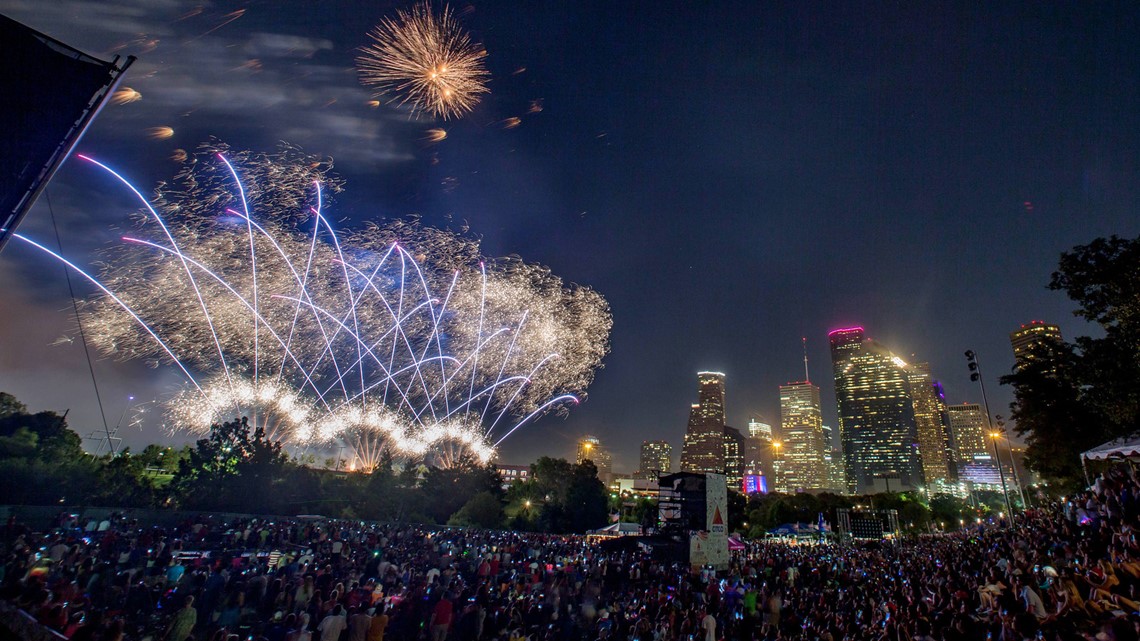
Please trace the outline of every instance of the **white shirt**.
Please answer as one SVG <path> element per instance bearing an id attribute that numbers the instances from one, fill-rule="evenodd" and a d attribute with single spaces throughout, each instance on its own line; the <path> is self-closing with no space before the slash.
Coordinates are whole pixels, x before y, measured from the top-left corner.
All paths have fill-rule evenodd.
<path id="1" fill-rule="evenodd" d="M 705 641 L 716 641 L 716 619 L 710 614 L 706 614 L 701 623 L 701 627 L 705 632 Z"/>
<path id="2" fill-rule="evenodd" d="M 318 629 L 322 634 L 321 641 L 337 641 L 341 633 L 347 626 L 347 622 L 344 615 L 329 615 L 319 624 Z"/>

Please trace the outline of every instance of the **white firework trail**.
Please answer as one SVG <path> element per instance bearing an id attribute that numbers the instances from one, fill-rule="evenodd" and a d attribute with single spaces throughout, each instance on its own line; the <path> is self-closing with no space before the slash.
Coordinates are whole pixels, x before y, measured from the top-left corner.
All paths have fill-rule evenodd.
<path id="1" fill-rule="evenodd" d="M 481 256 L 477 240 L 402 220 L 339 234 L 324 213 L 328 198 L 342 189 L 329 164 L 285 146 L 278 154 L 231 153 L 220 146 L 192 155 L 171 184 L 161 186 L 152 203 L 111 167 L 82 156 L 126 185 L 142 204 L 135 231 L 105 253 L 98 278 L 26 236 L 16 236 L 70 266 L 100 290 L 82 308 L 91 343 L 112 357 L 178 367 L 188 381 L 165 405 L 172 427 L 202 434 L 219 422 L 245 416 L 291 445 L 340 440 L 361 452 L 361 468 L 373 468 L 381 450 L 409 458 L 461 449 L 487 462 L 504 439 L 535 418 L 578 402 L 607 352 L 612 321 L 606 301 L 590 288 L 567 285 L 543 266 Z"/>

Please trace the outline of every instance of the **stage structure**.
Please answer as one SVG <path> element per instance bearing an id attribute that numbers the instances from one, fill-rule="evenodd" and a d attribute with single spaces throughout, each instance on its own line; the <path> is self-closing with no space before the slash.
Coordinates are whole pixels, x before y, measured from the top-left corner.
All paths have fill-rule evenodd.
<path id="1" fill-rule="evenodd" d="M 837 509 L 837 530 L 841 537 L 849 537 L 856 541 L 880 541 L 886 539 L 898 538 L 901 533 L 899 525 L 897 510 L 891 509 Z"/>
<path id="2" fill-rule="evenodd" d="M 0 136 L 0 251 L 80 139 L 135 58 L 129 55 L 120 66 L 118 55 L 110 62 L 97 59 L 0 14 L 0 41 L 3 45 L 4 57 L 0 70 L 0 120 L 5 126 L 4 136 Z"/>
<path id="3" fill-rule="evenodd" d="M 681 473 L 659 476 L 659 511 L 662 533 L 682 542 L 688 542 L 688 563 L 695 566 L 710 566 L 718 570 L 728 569 L 729 561 L 727 535 L 728 515 L 726 478 L 724 474 Z"/>

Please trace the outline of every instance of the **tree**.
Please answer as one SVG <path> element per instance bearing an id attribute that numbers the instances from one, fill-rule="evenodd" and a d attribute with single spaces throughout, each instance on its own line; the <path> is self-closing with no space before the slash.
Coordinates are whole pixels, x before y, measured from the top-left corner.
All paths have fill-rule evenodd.
<path id="1" fill-rule="evenodd" d="M 1063 254 L 1048 287 L 1066 293 L 1078 306 L 1073 314 L 1099 326 L 1104 336 L 1097 338 L 1082 336 L 1069 343 L 1040 343 L 1012 374 L 1002 377 L 1001 382 L 1013 386 L 1015 399 L 1011 406 L 1016 432 L 1027 439 L 1026 463 L 1047 480 L 1073 486 L 1081 482 L 1079 453 L 1110 438 L 1131 435 L 1140 427 L 1140 240 L 1115 237 L 1098 239 Z"/>
<path id="2" fill-rule="evenodd" d="M 0 400 L 8 409 L 1 410 L 8 413 L 0 419 L 0 437 L 13 437 L 19 432 L 24 435 L 20 437 L 27 443 L 30 433 L 36 436 L 36 444 L 34 457 L 45 462 L 65 464 L 85 455 L 80 436 L 68 428 L 65 418 L 57 413 L 48 411 L 31 414 L 15 410 L 24 407 L 8 394 L 9 400 Z"/>
<path id="3" fill-rule="evenodd" d="M 150 507 L 156 504 L 157 492 L 152 479 L 147 475 L 145 462 L 140 456 L 132 456 L 128 447 L 115 457 L 107 456 L 100 460 L 97 482 L 92 502 L 102 505 L 132 507 Z"/>
<path id="4" fill-rule="evenodd" d="M 952 529 L 958 527 L 961 521 L 967 517 L 968 506 L 965 501 L 949 494 L 938 494 L 930 499 L 931 519 Z"/>
<path id="5" fill-rule="evenodd" d="M 503 508 L 500 499 L 492 493 L 487 491 L 482 491 L 471 497 L 464 506 L 449 519 L 448 525 L 476 527 L 488 529 L 498 528 L 502 526 L 503 518 Z"/>
<path id="6" fill-rule="evenodd" d="M 6 418 L 14 414 L 26 414 L 27 410 L 26 406 L 18 400 L 11 394 L 4 392 L 0 392 L 0 419 Z"/>
<path id="7" fill-rule="evenodd" d="M 742 493 L 732 490 L 728 490 L 727 495 L 728 527 L 730 531 L 738 532 L 743 529 L 743 523 L 747 522 L 747 499 Z"/>
<path id="8" fill-rule="evenodd" d="M 563 459 L 541 457 L 531 467 L 531 472 L 526 482 L 516 483 L 511 487 L 507 497 L 513 505 L 522 506 L 529 503 L 529 507 L 519 510 L 511 522 L 512 527 L 556 533 L 582 532 L 604 526 L 608 519 L 608 495 L 604 486 L 597 476 L 597 468 L 588 460 L 576 466 Z"/>
<path id="9" fill-rule="evenodd" d="M 566 490 L 564 522 L 557 532 L 582 532 L 606 526 L 608 520 L 608 498 L 605 486 L 597 477 L 597 469 L 592 461 L 584 460 L 581 464 L 574 466 L 569 485 Z"/>
<path id="10" fill-rule="evenodd" d="M 222 510 L 278 513 L 289 510 L 281 490 L 289 462 L 280 442 L 270 441 L 261 426 L 251 430 L 246 417 L 239 420 L 212 426 L 208 438 L 200 439 L 188 459 L 182 461 L 171 483 L 174 494 L 186 507 Z"/>
<path id="11" fill-rule="evenodd" d="M 489 492 L 498 499 L 502 496 L 501 479 L 498 472 L 493 465 L 480 465 L 473 457 L 463 456 L 453 466 L 446 468 L 429 468 L 424 476 L 420 491 L 424 494 L 426 512 L 433 522 L 444 524 L 474 496 L 482 492 Z"/>
<path id="12" fill-rule="evenodd" d="M 63 416 L 52 412 L 28 413 L 26 407 L 10 394 L 0 392 L 0 494 L 6 502 L 17 504 L 79 504 L 90 501 L 99 487 L 95 479 L 99 464 L 83 452 L 79 435 L 69 429 Z"/>

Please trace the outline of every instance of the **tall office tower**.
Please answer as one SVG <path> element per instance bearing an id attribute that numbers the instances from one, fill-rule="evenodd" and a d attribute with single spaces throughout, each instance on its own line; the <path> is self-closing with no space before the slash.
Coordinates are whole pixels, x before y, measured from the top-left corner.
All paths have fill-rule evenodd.
<path id="1" fill-rule="evenodd" d="M 758 487 L 756 491 L 765 492 L 774 490 L 774 454 L 773 439 L 762 436 L 754 437 L 750 436 L 745 438 L 744 463 L 744 475 L 749 476 L 763 476 L 763 487 Z"/>
<path id="2" fill-rule="evenodd" d="M 825 449 L 825 462 L 828 475 L 828 482 L 827 489 L 832 492 L 843 494 L 847 493 L 844 471 L 842 450 L 839 446 L 833 428 L 827 425 L 822 425 Z"/>
<path id="3" fill-rule="evenodd" d="M 779 387 L 781 414 L 781 431 L 784 439 L 782 451 L 783 473 L 783 483 L 789 491 L 817 490 L 829 488 L 829 481 L 825 461 L 825 448 L 820 401 L 819 387 L 807 381 L 784 384 Z"/>
<path id="4" fill-rule="evenodd" d="M 987 443 L 986 437 L 989 427 L 989 422 L 980 404 L 972 403 L 965 403 L 946 407 L 951 431 L 956 448 L 959 480 L 979 485 L 995 486 L 1000 483 L 997 467 L 994 461 Z"/>
<path id="5" fill-rule="evenodd" d="M 1017 365 L 1033 358 L 1032 352 L 1035 346 L 1050 341 L 1057 343 L 1063 342 L 1060 328 L 1055 325 L 1047 324 L 1042 321 L 1031 321 L 1030 323 L 1021 325 L 1019 329 L 1010 333 L 1010 340 L 1014 353 Z"/>
<path id="6" fill-rule="evenodd" d="M 867 338 L 862 327 L 833 330 L 829 336 L 835 379 L 840 435 L 843 448 L 845 473 L 848 490 L 860 494 L 886 490 L 899 491 L 915 489 L 922 481 L 913 403 L 909 388 L 906 363 L 877 342 Z"/>
<path id="7" fill-rule="evenodd" d="M 727 487 L 741 492 L 745 465 L 745 438 L 741 432 L 735 428 L 727 426 L 724 429 L 723 442 L 725 466 L 724 471 L 726 478 Z"/>
<path id="8" fill-rule="evenodd" d="M 923 362 L 912 363 L 908 371 L 908 379 L 913 400 L 913 408 L 924 480 L 928 486 L 948 483 L 952 477 L 947 449 L 948 445 L 936 383 L 932 377 L 929 363 Z"/>
<path id="9" fill-rule="evenodd" d="M 941 425 L 944 447 L 947 459 L 949 476 L 948 480 L 951 484 L 957 480 L 957 449 L 950 426 L 945 392 L 942 383 L 937 380 L 932 380 Z"/>
<path id="10" fill-rule="evenodd" d="M 835 447 L 834 436 L 834 432 L 831 426 L 821 423 L 821 429 L 823 436 L 825 450 L 829 451 Z"/>
<path id="11" fill-rule="evenodd" d="M 667 441 L 661 440 L 643 441 L 640 453 L 640 462 L 638 476 L 644 479 L 656 479 L 658 474 L 670 474 L 672 466 L 672 447 Z"/>
<path id="12" fill-rule="evenodd" d="M 725 405 L 725 374 L 716 372 L 698 372 L 698 403 L 691 406 L 690 417 L 684 440 L 681 458 L 681 471 L 702 473 L 707 472 L 721 473 L 725 470 L 724 449 Z"/>
<path id="13" fill-rule="evenodd" d="M 581 464 L 585 459 L 593 462 L 598 471 L 598 477 L 607 483 L 612 475 L 612 456 L 596 436 L 585 435 L 577 442 L 576 463 Z"/>
<path id="14" fill-rule="evenodd" d="M 761 419 L 757 417 L 751 417 L 748 424 L 748 436 L 752 438 L 764 438 L 769 440 L 773 439 L 772 426 Z"/>

